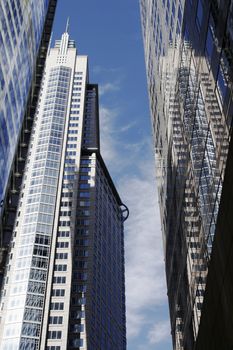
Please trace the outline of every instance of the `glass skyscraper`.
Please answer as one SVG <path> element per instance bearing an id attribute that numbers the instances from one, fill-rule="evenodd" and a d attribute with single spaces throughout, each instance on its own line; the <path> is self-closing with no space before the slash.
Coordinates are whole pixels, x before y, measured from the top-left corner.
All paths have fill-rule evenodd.
<path id="1" fill-rule="evenodd" d="M 157 170 L 157 179 L 166 266 L 166 272 L 173 344 L 174 349 L 196 349 L 201 319 L 209 268 L 211 264 L 213 243 L 215 239 L 216 227 L 218 216 L 232 127 L 233 106 L 232 99 L 233 25 L 233 1 L 213 0 L 140 0 L 141 16 L 151 114 Z"/>
<path id="2" fill-rule="evenodd" d="M 0 319 L 0 349 L 5 350 L 40 349 L 54 350 L 77 349 L 117 349 L 122 350 L 126 349 L 123 222 L 127 218 L 128 210 L 122 203 L 101 156 L 99 142 L 99 122 L 98 85 L 88 83 L 88 56 L 77 55 L 74 41 L 69 39 L 69 35 L 66 31 L 49 52 L 43 77 L 39 103 L 37 107 L 22 186 L 17 214 L 1 296 Z"/>
<path id="3" fill-rule="evenodd" d="M 0 285 L 1 283 L 1 278 L 4 268 L 6 251 L 11 235 L 14 218 L 26 155 L 33 117 L 37 99 L 45 60 L 56 6 L 56 0 L 39 0 L 35 1 L 11 0 L 1 0 L 0 3 Z"/>

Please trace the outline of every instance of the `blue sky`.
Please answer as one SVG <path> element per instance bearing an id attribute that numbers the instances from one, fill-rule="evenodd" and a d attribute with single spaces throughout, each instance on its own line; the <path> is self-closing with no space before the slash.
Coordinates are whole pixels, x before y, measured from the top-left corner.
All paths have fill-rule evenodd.
<path id="1" fill-rule="evenodd" d="M 139 6 L 137 0 L 119 0 L 115 1 L 103 0 L 59 0 L 53 33 L 53 39 L 59 38 L 64 30 L 67 17 L 70 17 L 70 37 L 76 41 L 78 54 L 89 55 L 90 82 L 99 84 L 100 98 L 101 151 L 103 156 L 122 199 L 130 209 L 130 216 L 125 226 L 126 280 L 127 315 L 127 334 L 128 350 L 171 350 L 171 345 L 164 271 L 163 251 L 155 182 L 155 168 L 152 147 L 152 141 L 147 92 L 145 67 L 139 15 Z"/>

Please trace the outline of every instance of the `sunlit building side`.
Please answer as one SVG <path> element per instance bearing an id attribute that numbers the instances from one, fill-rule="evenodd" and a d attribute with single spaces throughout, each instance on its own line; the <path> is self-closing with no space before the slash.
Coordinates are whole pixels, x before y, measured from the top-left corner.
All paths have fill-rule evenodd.
<path id="1" fill-rule="evenodd" d="M 8 246 L 11 238 L 14 221 L 26 158 L 30 134 L 42 76 L 56 7 L 57 0 L 41 0 L 33 1 L 11 0 L 2 0 L 0 3 L 0 286 L 2 282 Z"/>

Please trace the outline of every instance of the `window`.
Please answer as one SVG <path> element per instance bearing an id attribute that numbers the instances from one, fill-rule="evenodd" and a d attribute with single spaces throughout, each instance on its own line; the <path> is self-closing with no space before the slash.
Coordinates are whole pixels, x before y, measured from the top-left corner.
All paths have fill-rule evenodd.
<path id="1" fill-rule="evenodd" d="M 69 126 L 72 127 L 78 127 L 80 125 L 77 123 L 69 123 Z"/>
<path id="2" fill-rule="evenodd" d="M 76 239 L 76 244 L 80 246 L 88 246 L 89 244 L 89 240 L 84 239 L 86 240 L 82 239 Z"/>
<path id="3" fill-rule="evenodd" d="M 61 203 L 61 207 L 72 207 L 72 201 L 62 201 Z"/>
<path id="4" fill-rule="evenodd" d="M 70 225 L 70 221 L 59 221 L 59 226 L 62 227 L 69 227 Z"/>
<path id="5" fill-rule="evenodd" d="M 77 137 L 68 137 L 68 141 L 77 141 Z"/>
<path id="6" fill-rule="evenodd" d="M 87 226 L 90 224 L 89 220 L 79 219 L 78 221 L 77 219 L 77 223 L 78 225 Z"/>
<path id="7" fill-rule="evenodd" d="M 72 180 L 76 178 L 77 177 L 73 174 L 65 174 L 63 177 L 64 180 Z"/>
<path id="8" fill-rule="evenodd" d="M 63 264 L 59 264 L 54 266 L 54 271 L 67 271 L 67 265 Z"/>
<path id="9" fill-rule="evenodd" d="M 64 171 L 67 172 L 74 172 L 75 171 L 75 167 L 67 166 L 65 166 Z"/>
<path id="10" fill-rule="evenodd" d="M 69 237 L 70 236 L 70 232 L 68 231 L 58 231 L 57 236 L 58 237 Z"/>
<path id="11" fill-rule="evenodd" d="M 75 253 L 76 256 L 81 257 L 88 257 L 88 251 L 86 250 L 76 250 Z"/>
<path id="12" fill-rule="evenodd" d="M 55 259 L 68 259 L 68 253 L 56 253 L 55 255 Z"/>
<path id="13" fill-rule="evenodd" d="M 88 184 L 81 183 L 79 186 L 80 189 L 86 189 L 90 188 L 90 184 L 86 183 Z"/>
<path id="14" fill-rule="evenodd" d="M 85 285 L 76 284 L 72 284 L 72 291 L 74 292 L 81 293 L 85 293 L 87 290 L 87 286 Z"/>
<path id="15" fill-rule="evenodd" d="M 50 317 L 49 318 L 49 324 L 62 324 L 63 320 L 63 317 L 61 316 L 52 316 Z"/>
<path id="16" fill-rule="evenodd" d="M 87 172 L 91 171 L 91 168 L 81 167 L 80 170 L 80 172 Z"/>
<path id="17" fill-rule="evenodd" d="M 79 195 L 79 197 L 88 197 L 86 198 L 90 197 L 90 192 L 80 192 Z"/>
<path id="18" fill-rule="evenodd" d="M 61 197 L 73 197 L 73 193 L 71 192 L 65 192 L 67 193 L 62 193 Z"/>
<path id="19" fill-rule="evenodd" d="M 63 183 L 62 188 L 65 189 L 63 188 L 69 189 L 73 188 L 73 183 Z"/>
<path id="20" fill-rule="evenodd" d="M 85 305 L 86 303 L 86 298 L 72 297 L 72 304 L 75 305 Z"/>
<path id="21" fill-rule="evenodd" d="M 65 160 L 65 164 L 75 164 L 76 160 L 74 159 L 66 158 Z"/>
<path id="22" fill-rule="evenodd" d="M 50 309 L 53 310 L 64 310 L 64 303 L 60 302 L 52 302 L 50 305 Z"/>
<path id="23" fill-rule="evenodd" d="M 74 121 L 75 119 L 75 121 L 79 120 L 79 117 L 74 116 L 70 116 L 70 121 Z M 78 114 L 77 112 L 76 114 Z M 78 127 L 78 124 L 77 125 Z"/>
<path id="24" fill-rule="evenodd" d="M 76 333 L 84 332 L 84 324 L 72 324 L 70 328 L 71 330 L 71 332 Z"/>
<path id="25" fill-rule="evenodd" d="M 66 283 L 66 277 L 64 276 L 54 276 L 53 279 L 53 283 L 62 284 Z"/>
<path id="26" fill-rule="evenodd" d="M 65 289 L 53 289 L 52 292 L 52 296 L 62 297 L 65 296 Z"/>
<path id="27" fill-rule="evenodd" d="M 76 155 L 76 151 L 67 151 L 66 154 L 66 156 L 75 156 Z"/>
<path id="28" fill-rule="evenodd" d="M 69 246 L 69 242 L 57 242 L 56 245 L 57 248 L 68 248 Z"/>
<path id="29" fill-rule="evenodd" d="M 83 236 L 87 236 L 89 234 L 89 230 L 85 228 L 85 230 L 83 227 L 82 229 L 78 229 L 77 232 L 77 234 Z"/>
<path id="30" fill-rule="evenodd" d="M 81 207 L 85 206 L 89 206 L 88 207 L 91 205 L 90 201 L 80 201 L 79 204 Z"/>
<path id="31" fill-rule="evenodd" d="M 82 347 L 83 345 L 83 339 L 77 338 L 75 339 L 71 339 L 70 342 L 70 346 L 72 347 L 79 348 L 77 347 Z"/>
<path id="32" fill-rule="evenodd" d="M 71 317 L 72 319 L 76 319 L 85 318 L 85 311 L 81 311 L 78 310 L 71 312 Z"/>
<path id="33" fill-rule="evenodd" d="M 80 216 L 90 216 L 90 211 L 88 210 L 78 210 L 77 215 Z"/>
<path id="34" fill-rule="evenodd" d="M 88 262 L 84 260 L 79 260 L 75 262 L 74 265 L 76 268 L 85 269 L 88 267 Z"/>
<path id="35" fill-rule="evenodd" d="M 81 164 L 91 164 L 91 159 L 81 159 Z"/>
<path id="36" fill-rule="evenodd" d="M 60 211 L 59 215 L 60 213 L 60 216 L 71 216 L 71 211 Z M 69 185 L 70 187 L 70 184 Z"/>
<path id="37" fill-rule="evenodd" d="M 82 281 L 86 281 L 87 279 L 87 273 L 80 273 L 74 272 L 73 274 L 73 278 L 76 280 Z"/>
<path id="38" fill-rule="evenodd" d="M 62 333 L 61 331 L 48 331 L 48 339 L 61 339 Z"/>
<path id="39" fill-rule="evenodd" d="M 70 130 L 69 128 L 68 133 L 69 134 L 78 134 L 78 130 Z"/>

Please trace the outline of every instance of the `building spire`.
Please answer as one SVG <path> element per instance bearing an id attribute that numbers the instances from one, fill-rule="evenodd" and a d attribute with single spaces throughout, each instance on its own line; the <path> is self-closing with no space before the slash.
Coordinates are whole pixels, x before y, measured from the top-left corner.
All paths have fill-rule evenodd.
<path id="1" fill-rule="evenodd" d="M 69 18 L 68 16 L 67 20 L 65 32 L 68 33 L 69 27 Z"/>

